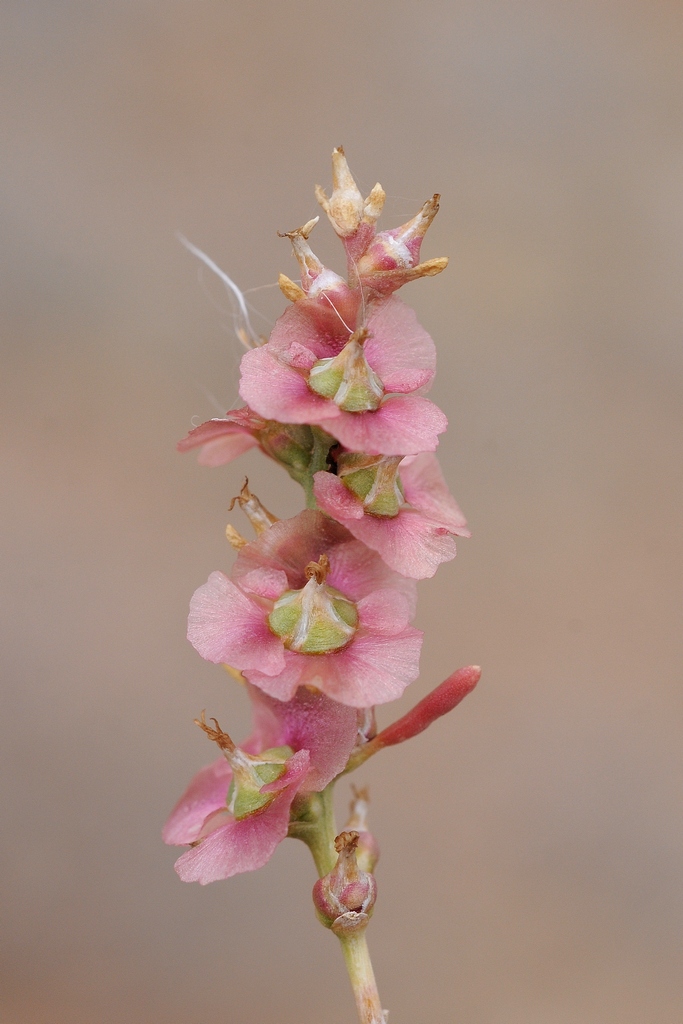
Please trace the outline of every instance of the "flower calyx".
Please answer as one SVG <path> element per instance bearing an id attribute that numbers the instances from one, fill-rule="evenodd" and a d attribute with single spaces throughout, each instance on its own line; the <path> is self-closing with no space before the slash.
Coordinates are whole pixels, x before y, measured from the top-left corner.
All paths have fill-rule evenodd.
<path id="1" fill-rule="evenodd" d="M 268 619 L 269 628 L 276 636 L 280 637 L 288 650 L 303 654 L 324 654 L 339 650 L 344 647 L 354 638 L 358 624 L 358 614 L 355 603 L 325 582 L 330 566 L 328 555 L 322 554 L 317 562 L 307 564 L 305 571 L 307 582 L 301 590 L 289 590 L 276 600 Z"/>
<path id="2" fill-rule="evenodd" d="M 341 936 L 361 931 L 366 928 L 373 911 L 377 893 L 376 881 L 373 875 L 359 867 L 357 856 L 359 832 L 352 830 L 340 833 L 335 839 L 335 849 L 338 855 L 337 863 L 330 873 L 317 881 L 313 889 L 313 899 L 317 914 L 322 924 Z"/>
<path id="3" fill-rule="evenodd" d="M 352 494 L 362 502 L 364 512 L 382 518 L 394 518 L 406 501 L 398 472 L 403 456 L 390 456 L 372 455 L 350 452 L 345 452 L 337 457 L 337 475 Z"/>
<path id="4" fill-rule="evenodd" d="M 263 751 L 261 755 L 251 755 L 236 746 L 229 735 L 222 729 L 215 718 L 211 718 L 212 726 L 207 723 L 204 710 L 199 719 L 193 720 L 211 740 L 216 743 L 231 767 L 233 774 L 227 796 L 227 809 L 235 820 L 239 821 L 262 811 L 271 804 L 277 794 L 272 792 L 262 792 L 263 787 L 278 780 L 287 771 L 287 761 L 295 752 L 288 746 L 273 748 Z"/>
<path id="5" fill-rule="evenodd" d="M 367 361 L 363 347 L 368 335 L 367 328 L 361 328 L 353 333 L 342 350 L 336 357 L 323 359 L 316 362 L 309 372 L 308 385 L 311 390 L 322 397 L 334 401 L 339 408 L 347 412 L 359 412 L 374 411 L 379 408 L 385 393 L 383 383 Z"/>

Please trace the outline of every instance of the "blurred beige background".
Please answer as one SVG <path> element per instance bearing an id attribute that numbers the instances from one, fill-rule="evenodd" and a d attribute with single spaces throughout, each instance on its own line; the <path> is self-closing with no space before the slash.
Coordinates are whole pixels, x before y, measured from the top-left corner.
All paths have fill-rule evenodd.
<path id="1" fill-rule="evenodd" d="M 421 587 L 420 622 L 428 630 L 421 678 L 386 723 L 462 663 L 485 666 L 479 690 L 428 734 L 366 766 L 374 800 L 372 825 L 382 847 L 379 905 L 369 934 L 382 996 L 393 1024 L 677 1024 L 682 1020 L 681 749 L 681 273 L 683 269 L 683 7 L 663 0 L 453 0 L 237 4 L 232 0 L 6 0 L 2 7 L 3 593 L 3 639 L 1 1024 L 352 1024 L 354 1011 L 336 942 L 315 923 L 309 895 L 314 873 L 305 847 L 288 841 L 263 871 L 202 889 L 179 883 L 159 833 L 164 816 L 210 751 L 191 719 L 204 706 L 239 737 L 249 729 L 244 695 L 183 639 L 188 598 L 211 570 L 231 564 L 223 533 L 228 502 L 247 471 L 255 489 L 280 516 L 297 512 L 301 493 L 257 454 L 217 472 L 173 451 L 187 427 L 235 403 L 238 357 L 226 295 L 173 237 L 179 229 L 249 290 L 296 272 L 288 244 L 275 235 L 316 215 L 312 184 L 330 185 L 330 149 L 342 142 L 362 188 L 380 180 L 390 194 L 382 226 L 401 224 L 437 189 L 444 201 L 423 253 L 452 256 L 448 272 L 403 291 L 437 341 L 441 369 L 433 395 L 451 419 L 439 454 L 474 532 L 457 559 Z M 265 332 L 285 303 L 272 287 L 249 294 Z M 340 270 L 340 247 L 322 221 L 313 240 L 320 254 Z"/>

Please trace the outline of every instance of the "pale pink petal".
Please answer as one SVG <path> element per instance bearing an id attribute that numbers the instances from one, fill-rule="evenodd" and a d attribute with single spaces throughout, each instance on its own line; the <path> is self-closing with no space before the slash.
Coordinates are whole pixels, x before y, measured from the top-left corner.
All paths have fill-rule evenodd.
<path id="1" fill-rule="evenodd" d="M 345 521 L 345 525 L 362 541 L 380 554 L 383 560 L 394 570 L 412 579 L 425 579 L 433 576 L 439 565 L 454 558 L 456 554 L 455 542 L 449 531 L 415 509 L 402 508 L 396 517 L 383 519 L 367 515 L 361 520 Z"/>
<path id="2" fill-rule="evenodd" d="M 385 384 L 385 391 L 388 393 L 405 394 L 415 392 L 421 389 L 427 390 L 426 386 L 430 383 L 434 375 L 433 371 L 425 370 L 419 370 L 407 368 L 402 370 L 398 370 L 392 373 L 391 378 L 391 385 Z"/>
<path id="3" fill-rule="evenodd" d="M 289 365 L 298 369 L 310 370 L 319 358 L 309 349 L 297 342 L 293 342 L 282 356 L 283 360 Z"/>
<path id="4" fill-rule="evenodd" d="M 306 584 L 305 568 L 308 563 L 317 560 L 323 552 L 328 554 L 339 544 L 350 540 L 349 531 L 318 511 L 306 510 L 291 519 L 279 521 L 258 537 L 256 541 L 241 549 L 233 569 L 233 576 L 237 581 L 254 569 L 264 567 L 280 570 L 286 573 L 291 589 L 297 589 Z"/>
<path id="5" fill-rule="evenodd" d="M 345 308 L 340 311 L 333 303 L 322 297 L 315 299 L 303 299 L 290 306 L 277 321 L 270 336 L 268 344 L 274 351 L 284 352 L 295 344 L 299 344 L 314 352 L 317 359 L 333 357 L 339 353 L 355 328 L 355 317 L 353 309 Z M 357 308 L 360 298 L 359 294 L 352 297 L 351 304 Z"/>
<path id="6" fill-rule="evenodd" d="M 194 842 L 200 833 L 205 820 L 210 814 L 225 805 L 227 794 L 232 776 L 232 772 L 225 758 L 221 756 L 211 764 L 201 769 L 193 778 L 185 791 L 173 809 L 163 828 L 162 837 L 165 843 L 175 845 L 183 845 Z"/>
<path id="7" fill-rule="evenodd" d="M 239 873 L 258 869 L 269 860 L 280 841 L 287 836 L 291 804 L 308 771 L 309 761 L 308 752 L 302 749 L 289 760 L 286 773 L 281 779 L 263 788 L 265 792 L 278 790 L 277 796 L 263 811 L 238 821 L 233 819 L 213 832 L 196 846 L 182 855 L 176 863 L 175 868 L 180 878 L 185 882 L 197 881 L 202 884 L 225 879 Z"/>
<path id="8" fill-rule="evenodd" d="M 327 656 L 328 667 L 318 666 L 318 683 L 313 683 L 333 699 L 355 707 L 366 707 L 391 701 L 400 697 L 409 683 L 413 682 L 419 674 L 419 659 L 423 633 L 409 626 L 403 633 L 393 637 L 357 636 L 349 646 L 336 654 Z M 304 677 L 306 682 L 312 682 L 313 671 L 309 668 Z"/>
<path id="9" fill-rule="evenodd" d="M 438 407 L 427 399 L 414 395 L 399 395 L 385 399 L 378 411 L 358 413 L 341 412 L 338 418 L 325 423 L 325 428 L 347 448 L 353 451 L 362 451 L 371 454 L 406 455 L 435 450 L 438 444 L 438 435 L 447 428 L 447 419 Z"/>
<path id="10" fill-rule="evenodd" d="M 364 514 L 362 502 L 351 492 L 335 474 L 324 471 L 318 471 L 314 476 L 314 494 L 317 502 L 322 511 L 339 521 L 362 518 Z"/>
<path id="11" fill-rule="evenodd" d="M 272 698 L 251 684 L 248 688 L 253 705 L 254 719 L 254 734 L 251 741 L 261 750 L 286 744 L 296 750 L 308 749 L 310 757 L 309 771 L 302 785 L 302 789 L 320 791 L 344 769 L 356 741 L 358 726 L 358 713 L 355 709 L 331 700 L 321 692 L 314 692 L 300 687 L 292 700 L 285 702 Z"/>
<path id="12" fill-rule="evenodd" d="M 377 553 L 371 550 L 359 541 L 350 540 L 327 552 L 330 562 L 330 571 L 327 579 L 329 583 L 352 600 L 358 601 L 377 590 L 388 588 L 400 593 L 407 599 L 411 617 L 414 615 L 416 602 L 416 583 L 391 570 Z"/>
<path id="13" fill-rule="evenodd" d="M 310 661 L 320 662 L 320 657 L 324 658 L 329 656 L 314 656 L 302 655 L 284 650 L 284 666 L 283 670 L 271 676 L 256 668 L 243 671 L 245 678 L 260 689 L 266 694 L 280 701 L 286 702 L 293 699 L 299 686 L 306 681 L 303 677 L 306 671 L 306 663 Z"/>
<path id="14" fill-rule="evenodd" d="M 208 442 L 203 446 L 198 456 L 199 465 L 214 467 L 227 464 L 248 450 L 258 445 L 258 441 L 255 437 L 242 433 L 237 433 L 230 435 L 226 435 Z"/>
<path id="15" fill-rule="evenodd" d="M 252 570 L 240 578 L 240 589 L 261 597 L 272 600 L 277 600 L 288 587 L 287 577 L 284 572 L 266 567 Z"/>
<path id="16" fill-rule="evenodd" d="M 452 533 L 464 537 L 470 536 L 465 517 L 448 489 L 436 457 L 428 452 L 413 458 L 407 458 L 400 464 L 400 475 L 407 501 L 433 520 L 437 524 L 446 528 Z"/>
<path id="17" fill-rule="evenodd" d="M 202 448 L 198 460 L 202 465 L 215 466 L 226 464 L 250 448 L 256 446 L 258 442 L 249 428 L 234 422 L 231 417 L 211 419 L 195 428 L 177 444 L 177 451 L 185 452 L 198 447 Z"/>
<path id="18" fill-rule="evenodd" d="M 310 390 L 304 376 L 297 370 L 280 361 L 269 345 L 245 352 L 241 362 L 241 379 L 239 387 L 240 396 L 260 415 L 284 423 L 318 423 L 338 416 L 340 411 L 334 403 L 317 395 Z"/>
<path id="19" fill-rule="evenodd" d="M 284 666 L 284 651 L 282 643 L 268 628 L 265 610 L 247 596 L 221 572 L 213 572 L 206 583 L 195 592 L 191 601 L 187 637 L 202 657 L 215 663 L 227 663 L 238 669 L 258 667 L 264 672 L 275 676 Z"/>
<path id="20" fill-rule="evenodd" d="M 364 598 L 357 604 L 360 624 L 363 629 L 375 635 L 384 636 L 393 636 L 402 632 L 408 625 L 412 616 L 410 603 L 405 595 L 395 590 L 384 589 L 375 591 Z"/>
<path id="21" fill-rule="evenodd" d="M 418 322 L 415 312 L 395 296 L 374 304 L 366 325 L 369 335 L 364 347 L 366 357 L 370 365 L 378 374 L 387 392 L 402 392 L 426 385 L 433 377 L 436 364 L 436 352 L 433 340 Z M 420 382 L 406 388 L 409 373 L 414 375 L 413 379 Z M 416 371 L 422 371 L 421 376 L 416 375 Z"/>

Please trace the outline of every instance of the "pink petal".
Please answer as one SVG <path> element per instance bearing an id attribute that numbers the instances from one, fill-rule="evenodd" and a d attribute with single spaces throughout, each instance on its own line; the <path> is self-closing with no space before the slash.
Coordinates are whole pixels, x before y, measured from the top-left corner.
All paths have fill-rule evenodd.
<path id="1" fill-rule="evenodd" d="M 241 549 L 233 569 L 233 576 L 237 581 L 254 569 L 264 567 L 280 570 L 286 574 L 291 588 L 296 590 L 306 584 L 305 568 L 308 563 L 317 560 L 323 552 L 329 554 L 338 544 L 351 540 L 348 531 L 318 511 L 306 510 L 291 519 L 279 521 L 258 537 L 256 541 Z"/>
<path id="2" fill-rule="evenodd" d="M 365 515 L 362 520 L 345 522 L 352 533 L 371 548 L 378 552 L 387 565 L 397 572 L 412 579 L 425 579 L 433 576 L 439 565 L 456 557 L 456 547 L 454 539 L 444 527 L 435 524 L 431 519 L 414 509 L 402 508 L 396 517 L 384 519 Z"/>
<path id="3" fill-rule="evenodd" d="M 299 688 L 292 700 L 285 702 L 270 697 L 256 687 L 250 685 L 248 689 L 252 700 L 255 726 L 253 740 L 260 750 L 287 744 L 294 749 L 307 749 L 310 756 L 309 772 L 302 785 L 302 789 L 320 791 L 344 769 L 356 741 L 358 726 L 356 710 L 331 700 L 322 693 Z"/>
<path id="4" fill-rule="evenodd" d="M 263 567 L 252 570 L 240 578 L 240 589 L 261 597 L 276 601 L 289 586 L 286 574 L 278 570 Z"/>
<path id="5" fill-rule="evenodd" d="M 230 418 L 214 418 L 196 427 L 177 444 L 177 451 L 185 452 L 197 447 L 202 448 L 198 460 L 202 465 L 215 466 L 226 464 L 250 448 L 257 445 L 258 441 L 247 427 L 237 424 Z"/>
<path id="6" fill-rule="evenodd" d="M 392 373 L 391 378 L 391 385 L 385 383 L 385 389 L 387 393 L 396 393 L 405 394 L 415 392 L 420 389 L 427 390 L 427 386 L 432 380 L 434 375 L 433 371 L 407 368 L 402 370 L 398 370 Z"/>
<path id="7" fill-rule="evenodd" d="M 391 570 L 377 553 L 369 549 L 359 541 L 350 540 L 327 552 L 330 559 L 330 571 L 327 579 L 329 583 L 352 600 L 359 601 L 375 591 L 389 589 L 399 592 L 407 599 L 411 617 L 415 614 L 416 598 L 416 584 Z"/>
<path id="8" fill-rule="evenodd" d="M 285 666 L 283 670 L 274 675 L 268 675 L 256 668 L 244 670 L 243 674 L 248 681 L 268 695 L 284 703 L 290 701 L 295 697 L 298 687 L 305 682 L 306 662 L 314 660 L 319 663 L 319 656 L 310 656 L 298 654 L 285 650 L 284 655 Z"/>
<path id="9" fill-rule="evenodd" d="M 419 658 L 423 635 L 421 631 L 408 627 L 403 633 L 388 638 L 375 636 L 356 637 L 348 647 L 334 655 L 326 656 L 330 666 L 326 669 L 319 668 L 321 682 L 317 684 L 329 696 L 338 701 L 356 707 L 366 707 L 391 701 L 400 697 L 409 683 L 413 682 L 419 675 Z M 305 678 L 310 681 L 311 672 L 307 670 Z"/>
<path id="10" fill-rule="evenodd" d="M 216 830 L 180 857 L 175 866 L 177 873 L 184 882 L 197 881 L 202 884 L 225 879 L 239 873 L 258 869 L 269 860 L 280 841 L 287 836 L 291 804 L 307 773 L 309 764 L 308 752 L 302 749 L 289 760 L 286 773 L 281 779 L 267 787 L 263 787 L 263 791 L 273 791 L 275 786 L 279 786 L 279 792 L 275 799 L 261 812 L 239 821 L 232 820 Z"/>
<path id="11" fill-rule="evenodd" d="M 371 366 L 379 375 L 387 392 L 398 392 L 411 391 L 430 382 L 434 374 L 436 363 L 436 351 L 432 338 L 418 322 L 415 312 L 395 296 L 375 304 L 366 324 L 369 335 L 364 347 L 366 357 Z M 408 386 L 412 380 L 414 385 Z"/>
<path id="12" fill-rule="evenodd" d="M 343 315 L 354 312 L 346 307 L 340 314 L 332 303 L 321 297 L 316 299 L 303 299 L 290 306 L 277 321 L 270 336 L 268 344 L 274 352 L 284 352 L 295 344 L 300 344 L 314 352 L 317 359 L 332 357 L 339 353 L 355 328 L 355 320 Z M 360 295 L 351 298 L 351 305 L 359 305 Z"/>
<path id="13" fill-rule="evenodd" d="M 317 361 L 317 356 L 309 349 L 295 341 L 290 346 L 283 357 L 287 364 L 298 369 L 310 370 Z"/>
<path id="14" fill-rule="evenodd" d="M 358 609 L 360 624 L 363 629 L 380 636 L 394 636 L 402 632 L 408 625 L 412 616 L 410 603 L 405 595 L 394 590 L 383 589 L 375 591 L 364 598 L 358 603 Z"/>
<path id="15" fill-rule="evenodd" d="M 326 513 L 339 521 L 364 518 L 364 511 L 362 503 L 343 483 L 334 473 L 319 470 L 314 476 L 314 494 L 319 507 Z"/>
<path id="16" fill-rule="evenodd" d="M 202 657 L 215 663 L 225 662 L 239 669 L 258 667 L 267 674 L 276 675 L 284 666 L 284 651 L 282 643 L 268 628 L 265 611 L 238 588 L 222 572 L 213 572 L 206 583 L 195 592 L 191 601 L 187 637 Z"/>
<path id="17" fill-rule="evenodd" d="M 245 353 L 241 362 L 241 378 L 239 390 L 241 396 L 259 415 L 285 423 L 315 423 L 337 417 L 340 411 L 334 403 L 315 394 L 309 389 L 305 377 L 295 369 L 280 361 L 269 344 Z"/>
<path id="18" fill-rule="evenodd" d="M 211 764 L 203 768 L 194 776 L 189 785 L 173 809 L 163 829 L 162 837 L 165 844 L 182 845 L 194 842 L 197 838 L 208 815 L 224 806 L 229 788 L 232 772 L 225 758 L 221 756 Z"/>
<path id="19" fill-rule="evenodd" d="M 437 524 L 446 528 L 450 532 L 463 537 L 471 536 L 464 516 L 457 503 L 449 491 L 436 457 L 428 452 L 413 458 L 407 458 L 400 464 L 400 476 L 405 492 L 406 498 L 416 509 L 428 516 Z"/>
<path id="20" fill-rule="evenodd" d="M 447 419 L 438 407 L 425 398 L 414 395 L 398 395 L 385 399 L 378 411 L 358 413 L 341 412 L 338 418 L 325 423 L 325 428 L 350 450 L 366 452 L 370 454 L 406 455 L 435 450 L 438 444 L 438 435 L 447 428 Z"/>

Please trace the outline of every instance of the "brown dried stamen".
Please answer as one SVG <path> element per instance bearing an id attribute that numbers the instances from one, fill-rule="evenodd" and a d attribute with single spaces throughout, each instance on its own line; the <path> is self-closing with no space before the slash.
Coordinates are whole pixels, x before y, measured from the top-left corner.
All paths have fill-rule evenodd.
<path id="1" fill-rule="evenodd" d="M 330 570 L 330 564 L 328 556 L 323 553 L 319 558 L 318 562 L 313 561 L 307 564 L 305 571 L 305 576 L 307 580 L 315 579 L 318 584 L 323 584 Z"/>
<path id="2" fill-rule="evenodd" d="M 350 853 L 356 849 L 360 837 L 358 831 L 344 831 L 335 838 L 334 842 L 335 850 L 339 854 L 345 851 Z"/>
<path id="3" fill-rule="evenodd" d="M 229 735 L 222 730 L 217 720 L 213 717 L 210 721 L 214 723 L 215 728 L 212 728 L 206 721 L 205 714 L 205 710 L 203 710 L 199 719 L 194 719 L 194 723 L 207 735 L 209 739 L 216 743 L 222 751 L 232 753 L 236 751 L 236 746 Z"/>
<path id="4" fill-rule="evenodd" d="M 259 534 L 267 530 L 270 526 L 279 521 L 277 517 L 270 513 L 255 495 L 249 489 L 247 476 L 239 494 L 233 498 L 229 506 L 229 511 L 233 511 L 236 502 L 249 519 L 256 533 Z M 227 538 L 232 542 L 231 538 Z"/>

